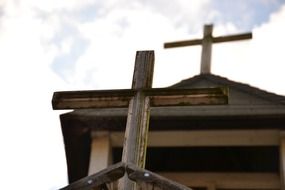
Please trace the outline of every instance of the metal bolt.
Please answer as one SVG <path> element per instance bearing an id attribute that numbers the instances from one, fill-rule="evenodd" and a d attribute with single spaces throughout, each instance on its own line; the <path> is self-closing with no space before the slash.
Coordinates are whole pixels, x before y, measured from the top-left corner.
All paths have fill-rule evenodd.
<path id="1" fill-rule="evenodd" d="M 151 175 L 148 173 L 144 173 L 144 177 L 149 177 Z"/>

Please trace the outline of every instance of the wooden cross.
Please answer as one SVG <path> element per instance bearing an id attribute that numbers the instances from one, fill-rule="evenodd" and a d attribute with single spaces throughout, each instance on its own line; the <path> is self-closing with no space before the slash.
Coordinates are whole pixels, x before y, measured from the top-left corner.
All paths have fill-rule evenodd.
<path id="1" fill-rule="evenodd" d="M 171 48 L 188 46 L 197 45 L 202 45 L 201 66 L 200 70 L 201 74 L 209 74 L 211 69 L 211 59 L 212 43 L 219 43 L 233 41 L 251 39 L 252 37 L 252 33 L 248 33 L 233 35 L 214 37 L 212 36 L 213 26 L 214 25 L 204 25 L 203 39 L 198 39 L 182 41 L 172 42 L 168 42 L 164 44 L 164 48 Z"/>
<path id="2" fill-rule="evenodd" d="M 228 100 L 227 93 L 227 89 L 223 88 L 186 89 L 153 88 L 151 88 L 152 84 L 154 64 L 154 51 L 137 51 L 135 65 L 132 84 L 132 89 L 114 90 L 84 91 L 54 92 L 52 103 L 54 109 L 76 109 L 105 108 L 129 107 L 128 111 L 126 129 L 123 149 L 122 162 L 128 164 L 133 164 L 140 168 L 144 168 L 146 155 L 147 139 L 150 110 L 150 106 L 172 106 L 222 104 L 226 104 Z M 134 189 L 134 184 L 125 176 L 119 188 L 121 190 L 130 190 Z"/>

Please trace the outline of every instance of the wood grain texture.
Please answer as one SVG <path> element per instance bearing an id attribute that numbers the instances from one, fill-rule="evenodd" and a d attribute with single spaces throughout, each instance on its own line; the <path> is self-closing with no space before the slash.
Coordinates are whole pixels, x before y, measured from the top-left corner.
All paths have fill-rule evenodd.
<path id="1" fill-rule="evenodd" d="M 125 173 L 125 167 L 126 167 L 124 163 L 118 163 L 116 164 L 111 166 L 95 174 L 81 179 L 61 189 L 62 190 L 88 190 L 92 189 L 96 187 L 103 186 L 104 184 L 112 182 L 122 177 Z"/>
<path id="2" fill-rule="evenodd" d="M 135 164 L 135 165 L 140 167 L 144 167 L 145 163 L 146 152 L 147 138 L 149 119 L 150 105 L 149 100 L 141 90 L 142 89 L 152 88 L 153 73 L 154 65 L 154 51 L 137 51 L 133 77 L 132 88 L 133 89 L 137 90 L 135 96 L 130 100 L 127 118 L 126 130 L 125 133 L 122 157 L 122 162 Z M 135 188 L 135 184 L 131 182 L 125 177 L 119 183 L 119 190 L 131 190 Z"/>
<path id="3" fill-rule="evenodd" d="M 129 102 L 135 95 L 138 91 L 135 89 L 123 89 L 119 90 L 105 90 L 83 91 L 78 91 L 56 92 L 55 93 L 52 101 L 53 109 L 78 109 L 101 108 L 120 108 L 129 106 Z M 152 88 L 154 89 L 148 88 L 138 90 L 145 96 L 149 96 L 151 100 L 151 106 L 184 106 L 196 105 L 198 104 L 203 105 L 226 104 L 228 101 L 228 89 L 224 87 L 217 88 L 208 88 L 186 89 Z"/>

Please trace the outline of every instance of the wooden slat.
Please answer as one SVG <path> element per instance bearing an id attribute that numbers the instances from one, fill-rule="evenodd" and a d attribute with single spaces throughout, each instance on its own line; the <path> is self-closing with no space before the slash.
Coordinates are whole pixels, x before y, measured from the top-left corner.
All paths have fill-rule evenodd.
<path id="1" fill-rule="evenodd" d="M 147 170 L 141 169 L 132 164 L 128 164 L 126 168 L 126 172 L 128 173 L 128 177 L 132 180 L 138 183 L 144 183 L 151 184 L 160 188 L 160 189 L 167 190 L 191 190 L 191 188 L 189 188 L 183 185 L 179 184 L 178 183 L 168 179 L 156 174 L 151 172 Z"/>
<path id="2" fill-rule="evenodd" d="M 149 96 L 151 100 L 150 104 L 154 107 L 165 106 L 181 106 L 202 105 L 214 105 L 227 104 L 228 102 L 228 89 L 226 88 L 211 88 L 205 89 L 207 88 L 195 89 L 169 89 L 163 88 L 165 89 L 153 89 L 145 90 L 144 93 L 148 96 Z"/>
<path id="3" fill-rule="evenodd" d="M 100 108 L 113 108 L 128 107 L 130 99 L 136 94 L 135 90 L 122 89 L 120 90 L 109 90 L 81 91 L 59 92 L 55 92 L 52 103 L 54 109 L 77 109 Z M 227 88 L 222 88 L 180 89 L 154 88 L 152 89 L 142 89 L 138 92 L 142 92 L 144 96 L 150 96 L 151 100 L 151 106 L 163 106 L 194 105 L 201 104 L 199 105 L 214 104 L 226 104 L 228 99 L 227 93 Z"/>
<path id="4" fill-rule="evenodd" d="M 232 35 L 225 36 L 213 37 L 212 43 L 219 43 L 231 41 L 242 40 L 252 39 L 252 33 L 246 33 L 242 34 Z M 202 43 L 202 39 L 195 39 L 193 40 L 186 40 L 170 42 L 164 43 L 164 48 L 170 48 L 181 47 L 197 45 L 201 45 Z"/>
<path id="5" fill-rule="evenodd" d="M 252 39 L 252 33 L 243 33 L 245 34 L 230 35 L 224 36 L 214 37 L 213 40 L 214 43 L 219 43 L 232 41 L 245 40 Z"/>
<path id="6" fill-rule="evenodd" d="M 127 107 L 129 104 L 129 100 L 134 96 L 135 92 L 134 90 L 128 89 L 122 89 L 120 90 L 105 90 L 83 91 L 71 91 L 59 92 L 55 92 L 53 96 L 52 103 L 53 109 L 71 109 L 102 108 L 106 108 Z"/>
<path id="7" fill-rule="evenodd" d="M 98 187 L 107 183 L 113 182 L 114 181 L 122 177 L 125 173 L 125 167 L 126 167 L 124 163 L 120 163 L 113 165 L 95 174 L 81 179 L 61 189 L 64 190 L 89 190 L 95 188 L 93 187 Z"/>

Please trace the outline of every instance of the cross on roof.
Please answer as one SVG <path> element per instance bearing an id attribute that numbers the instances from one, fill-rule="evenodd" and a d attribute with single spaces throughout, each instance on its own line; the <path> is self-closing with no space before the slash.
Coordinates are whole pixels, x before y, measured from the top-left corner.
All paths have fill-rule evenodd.
<path id="1" fill-rule="evenodd" d="M 164 44 L 164 48 L 171 48 L 188 46 L 197 45 L 202 45 L 201 66 L 200 70 L 201 74 L 209 74 L 211 69 L 211 59 L 212 43 L 219 43 L 233 41 L 251 39 L 252 37 L 252 33 L 248 33 L 233 35 L 221 36 L 217 37 L 213 37 L 212 34 L 213 29 L 213 25 L 204 25 L 204 31 L 203 38 L 201 39 L 188 40 L 182 41 L 172 42 L 168 42 Z"/>
<path id="2" fill-rule="evenodd" d="M 139 51 L 136 55 L 135 67 L 133 76 L 132 89 L 113 90 L 85 91 L 54 92 L 52 103 L 54 109 L 74 109 L 105 108 L 128 107 L 128 112 L 123 151 L 122 162 L 128 164 L 133 164 L 137 167 L 144 168 L 145 163 L 147 142 L 149 118 L 150 114 L 150 106 L 178 106 L 227 104 L 228 99 L 227 94 L 227 90 L 224 88 L 187 89 L 152 88 L 152 84 L 154 64 L 154 51 Z M 134 186 L 125 175 L 119 188 L 121 190 L 131 190 Z"/>

